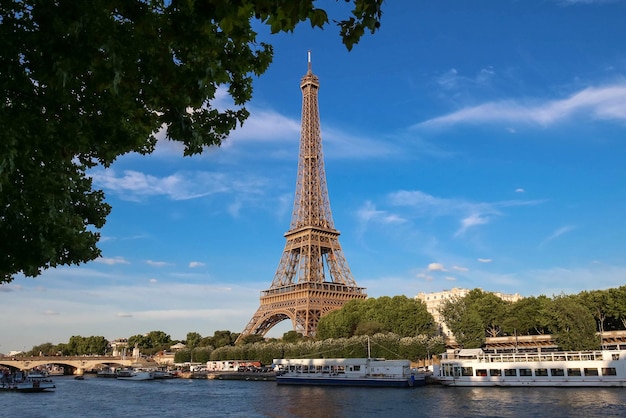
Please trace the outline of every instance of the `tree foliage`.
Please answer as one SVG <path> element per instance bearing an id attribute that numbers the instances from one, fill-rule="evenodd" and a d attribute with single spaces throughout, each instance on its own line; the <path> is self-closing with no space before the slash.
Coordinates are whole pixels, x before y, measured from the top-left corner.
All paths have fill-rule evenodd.
<path id="1" fill-rule="evenodd" d="M 109 345 L 108 341 L 102 336 L 92 336 L 88 337 L 76 336 L 72 336 L 66 344 L 60 344 L 56 346 L 55 354 L 60 352 L 63 355 L 69 356 L 84 355 L 104 355 Z"/>
<path id="2" fill-rule="evenodd" d="M 509 305 L 503 323 L 503 332 L 509 335 L 542 335 L 548 333 L 549 319 L 547 313 L 553 301 L 544 295 L 536 297 L 532 296 L 521 299 Z"/>
<path id="3" fill-rule="evenodd" d="M 357 335 L 371 335 L 390 332 L 405 337 L 414 336 L 422 334 L 433 335 L 436 329 L 433 317 L 427 310 L 423 302 L 403 296 L 372 298 L 364 300 L 354 300 L 347 303 L 340 309 L 331 312 L 320 319 L 317 330 L 316 338 L 320 339 L 335 338 L 347 338 Z"/>
<path id="4" fill-rule="evenodd" d="M 248 116 L 245 104 L 252 98 L 252 77 L 264 74 L 272 60 L 272 45 L 258 41 L 253 25 L 266 25 L 272 33 L 293 31 L 299 23 L 307 21 L 314 27 L 323 28 L 331 23 L 327 11 L 316 7 L 313 0 L 294 1 L 276 0 L 102 0 L 76 1 L 5 0 L 0 3 L 0 110 L 2 133 L 0 149 L 0 282 L 10 282 L 18 272 L 34 277 L 47 268 L 86 262 L 99 256 L 98 233 L 111 209 L 100 190 L 93 190 L 87 171 L 97 165 L 109 166 L 118 156 L 131 152 L 146 154 L 154 150 L 157 132 L 163 129 L 166 138 L 183 143 L 185 156 L 200 153 L 206 146 L 219 146 L 233 129 L 242 124 Z M 349 51 L 366 31 L 375 32 L 379 25 L 383 0 L 350 0 L 354 7 L 351 12 L 337 4 L 334 8 L 340 16 L 332 21 L 338 26 L 341 39 Z M 234 105 L 220 110 L 213 104 L 219 87 L 226 89 Z"/>
<path id="5" fill-rule="evenodd" d="M 598 349 L 600 346 L 600 341 L 596 334 L 597 329 L 595 320 L 591 311 L 576 299 L 578 297 L 561 295 L 555 298 L 553 306 L 549 313 L 551 317 L 550 331 L 554 335 L 559 347 L 565 350 L 581 350 Z"/>
<path id="6" fill-rule="evenodd" d="M 199 346 L 202 340 L 202 336 L 199 333 L 195 332 L 188 332 L 186 336 L 185 345 L 186 343 L 187 348 L 192 349 Z"/>
<path id="7" fill-rule="evenodd" d="M 459 345 L 464 348 L 477 348 L 482 346 L 485 340 L 485 325 L 480 316 L 479 312 L 468 298 L 451 298 L 446 300 L 439 309 L 440 313 L 449 329 L 450 329 Z"/>
<path id="8" fill-rule="evenodd" d="M 142 353 L 150 355 L 157 353 L 159 351 L 167 351 L 172 344 L 171 336 L 162 331 L 152 331 L 144 335 L 138 334 L 128 338 L 128 347 L 131 349 L 138 347 Z"/>
<path id="9" fill-rule="evenodd" d="M 30 351 L 25 354 L 31 356 L 53 356 L 58 354 L 59 350 L 58 346 L 48 342 L 38 345 L 34 346 Z"/>
<path id="10" fill-rule="evenodd" d="M 446 301 L 440 311 L 446 323 L 453 333 L 458 343 L 467 348 L 482 346 L 480 334 L 494 336 L 496 330 L 501 330 L 503 335 L 527 335 L 552 334 L 560 348 L 566 350 L 589 350 L 598 348 L 605 330 L 626 330 L 626 286 L 604 290 L 584 291 L 574 295 L 561 295 L 550 298 L 544 296 L 523 298 L 513 303 L 498 303 L 477 288 L 463 298 L 451 299 Z"/>

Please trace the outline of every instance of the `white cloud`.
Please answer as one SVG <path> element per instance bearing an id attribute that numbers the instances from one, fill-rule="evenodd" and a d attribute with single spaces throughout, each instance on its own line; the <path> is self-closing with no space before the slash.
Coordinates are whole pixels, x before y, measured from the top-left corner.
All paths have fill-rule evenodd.
<path id="1" fill-rule="evenodd" d="M 300 136 L 300 121 L 292 119 L 271 110 L 261 110 L 252 107 L 250 110 L 250 115 L 243 125 L 231 133 L 228 140 L 223 145 L 223 147 L 233 146 L 237 141 L 253 141 L 257 142 L 280 141 L 290 140 L 291 141 L 298 141 Z"/>
<path id="2" fill-rule="evenodd" d="M 170 265 L 171 264 L 166 262 L 160 261 L 146 260 L 146 264 L 156 267 L 162 267 Z"/>
<path id="3" fill-rule="evenodd" d="M 626 83 L 620 83 L 601 87 L 590 87 L 576 93 L 564 99 L 557 100 L 539 101 L 524 103 L 512 100 L 485 103 L 477 106 L 470 107 L 414 125 L 427 127 L 445 126 L 464 123 L 522 123 L 548 126 L 580 115 L 593 119 L 626 121 Z"/>
<path id="4" fill-rule="evenodd" d="M 522 188 L 518 188 L 514 191 L 517 193 L 524 193 L 525 191 L 526 190 Z"/>
<path id="5" fill-rule="evenodd" d="M 205 263 L 201 262 L 193 261 L 189 263 L 189 268 L 194 268 L 201 267 L 205 266 Z"/>
<path id="6" fill-rule="evenodd" d="M 483 263 L 491 263 L 492 261 L 492 259 L 486 258 L 478 258 L 477 261 Z"/>
<path id="7" fill-rule="evenodd" d="M 430 263 L 427 268 L 429 272 L 430 271 L 447 271 L 444 266 L 440 263 Z"/>

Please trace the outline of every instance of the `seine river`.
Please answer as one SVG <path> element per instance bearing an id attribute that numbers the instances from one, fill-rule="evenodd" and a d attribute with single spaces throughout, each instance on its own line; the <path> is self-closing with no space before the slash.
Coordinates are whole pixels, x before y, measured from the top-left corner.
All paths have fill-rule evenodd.
<path id="1" fill-rule="evenodd" d="M 626 417 L 626 389 L 518 388 L 451 388 L 431 386 L 408 389 L 336 388 L 277 386 L 275 382 L 259 381 L 188 380 L 180 379 L 141 382 L 91 377 L 87 376 L 84 381 L 75 380 L 71 377 L 54 378 L 57 388 L 55 392 L 34 394 L 0 392 L 0 416 L 5 417 L 249 417 L 441 417 Z"/>

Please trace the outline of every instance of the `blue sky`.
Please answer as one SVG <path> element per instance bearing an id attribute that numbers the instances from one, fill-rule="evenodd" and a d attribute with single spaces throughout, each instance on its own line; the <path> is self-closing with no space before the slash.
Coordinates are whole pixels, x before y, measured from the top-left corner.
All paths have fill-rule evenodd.
<path id="1" fill-rule="evenodd" d="M 86 265 L 53 269 L 34 279 L 21 277 L 0 288 L 3 309 L 13 320 L 0 322 L 0 352 L 28 349 L 37 344 L 67 342 L 72 335 L 101 335 L 111 339 L 160 330 L 182 340 L 190 330 L 208 336 L 221 329 L 240 333 L 258 307 L 260 291 L 269 288 L 282 253 L 291 217 L 296 177 L 301 109 L 300 80 L 307 70 L 307 51 L 311 49 L 313 72 L 320 78 L 319 102 L 327 178 L 332 211 L 340 242 L 356 281 L 371 297 L 407 295 L 460 287 L 529 295 L 551 295 L 625 285 L 626 187 L 626 48 L 625 1 L 571 1 L 529 0 L 408 2 L 386 1 L 380 33 L 366 36 L 348 53 L 333 26 L 319 31 L 302 24 L 294 34 L 258 35 L 275 46 L 275 59 L 268 72 L 256 81 L 250 119 L 219 148 L 209 149 L 202 156 L 182 157 L 182 148 L 164 139 L 152 156 L 125 155 L 108 170 L 93 170 L 94 184 L 104 190 L 113 210 L 102 232 L 102 258 Z M 278 337 L 292 326 L 284 321 L 267 334 Z"/>

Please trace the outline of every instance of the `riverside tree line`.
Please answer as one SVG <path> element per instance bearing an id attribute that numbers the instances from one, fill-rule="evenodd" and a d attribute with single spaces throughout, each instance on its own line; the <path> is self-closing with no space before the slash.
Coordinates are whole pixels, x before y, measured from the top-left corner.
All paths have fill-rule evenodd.
<path id="1" fill-rule="evenodd" d="M 294 331 L 287 332 L 280 339 L 249 335 L 240 344 L 234 344 L 239 334 L 228 331 L 215 331 L 214 335 L 205 337 L 196 332 L 189 332 L 183 341 L 174 340 L 164 331 L 153 331 L 128 337 L 128 348 L 138 347 L 143 354 L 156 355 L 169 350 L 170 346 L 178 342 L 184 343 L 187 347 L 175 354 L 175 362 L 180 363 L 191 361 L 201 363 L 211 360 L 255 359 L 269 365 L 274 358 L 330 357 L 365 357 L 369 354 L 374 357 L 405 358 L 415 361 L 428 358 L 445 350 L 445 341 L 437 324 L 423 302 L 402 296 L 351 301 L 320 319 L 316 338 L 307 338 Z M 465 348 L 483 347 L 487 337 L 551 334 L 562 350 L 588 350 L 600 348 L 601 341 L 598 335 L 605 331 L 626 330 L 626 286 L 604 290 L 584 291 L 574 295 L 567 295 L 528 297 L 515 302 L 507 302 L 491 293 L 476 288 L 461 298 L 451 298 L 445 301 L 440 309 L 444 321 L 453 334 L 458 345 Z M 72 336 L 68 343 L 55 345 L 47 343 L 35 347 L 26 355 L 102 355 L 110 353 L 109 342 L 103 337 L 90 337 Z"/>

